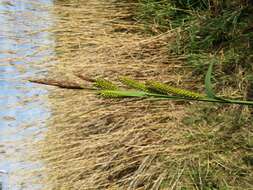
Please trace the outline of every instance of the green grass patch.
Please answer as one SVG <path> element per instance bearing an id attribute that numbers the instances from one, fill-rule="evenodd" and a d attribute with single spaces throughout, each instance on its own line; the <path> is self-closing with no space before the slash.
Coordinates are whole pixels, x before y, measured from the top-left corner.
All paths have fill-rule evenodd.
<path id="1" fill-rule="evenodd" d="M 253 7 L 251 1 L 227 1 L 195 0 L 197 1 L 185 0 L 178 1 L 170 0 L 140 0 L 137 18 L 140 21 L 146 24 L 147 31 L 154 33 L 158 33 L 170 30 L 176 30 L 176 37 L 174 43 L 168 46 L 172 54 L 185 55 L 188 57 L 188 64 L 192 65 L 201 73 L 207 64 L 206 60 L 210 54 L 214 56 L 219 60 L 223 74 L 229 74 L 229 68 L 234 69 L 238 66 L 244 67 L 247 73 L 252 72 L 251 64 L 253 60 L 252 54 L 253 34 Z"/>
<path id="2" fill-rule="evenodd" d="M 232 97 L 236 99 L 240 98 L 249 100 L 253 100 L 253 65 L 253 5 L 252 1 L 234 0 L 157 0 L 139 0 L 139 7 L 136 18 L 139 21 L 146 24 L 146 32 L 152 34 L 159 34 L 168 31 L 174 31 L 174 39 L 172 43 L 168 42 L 168 52 L 173 55 L 186 57 L 185 65 L 190 66 L 192 74 L 192 78 L 201 81 L 205 80 L 206 93 L 209 98 L 213 98 L 222 101 L 223 97 Z M 172 175 L 172 171 L 176 172 L 185 167 L 181 177 L 178 180 L 176 187 L 183 190 L 189 189 L 204 190 L 253 189 L 252 176 L 252 167 L 253 163 L 252 146 L 252 138 L 253 134 L 252 127 L 252 106 L 247 107 L 243 107 L 239 105 L 225 105 L 211 104 L 197 103 L 189 106 L 187 115 L 183 120 L 181 125 L 189 130 L 185 135 L 186 144 L 191 145 L 198 144 L 199 147 L 191 148 L 189 156 L 195 159 L 188 158 L 174 168 L 169 157 L 162 159 L 168 162 L 168 173 Z M 171 188 L 173 179 L 169 177 L 162 182 L 161 190 Z M 206 72 L 210 64 L 214 64 L 215 71 L 211 77 Z M 196 82 L 197 87 L 203 88 L 203 85 Z M 209 84 L 212 80 L 213 85 Z"/>

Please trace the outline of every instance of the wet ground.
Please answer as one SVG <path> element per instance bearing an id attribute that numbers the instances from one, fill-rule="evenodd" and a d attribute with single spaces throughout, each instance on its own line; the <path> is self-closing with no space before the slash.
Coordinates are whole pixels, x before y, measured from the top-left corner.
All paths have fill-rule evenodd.
<path id="1" fill-rule="evenodd" d="M 36 175 L 28 175 L 33 169 L 43 167 L 43 163 L 32 161 L 30 157 L 31 147 L 30 145 L 42 137 L 46 120 L 50 115 L 50 110 L 46 99 L 48 91 L 43 86 L 32 84 L 26 81 L 28 77 L 32 77 L 38 73 L 45 72 L 46 65 L 50 64 L 50 59 L 53 55 L 54 37 L 47 31 L 53 23 L 53 16 L 49 11 L 52 4 L 52 0 L 38 0 L 34 1 L 26 0 L 1 0 L 0 3 L 0 174 L 3 190 L 7 189 L 16 190 L 32 190 L 41 189 L 40 185 L 35 183 L 35 178 L 38 179 L 44 174 Z"/>

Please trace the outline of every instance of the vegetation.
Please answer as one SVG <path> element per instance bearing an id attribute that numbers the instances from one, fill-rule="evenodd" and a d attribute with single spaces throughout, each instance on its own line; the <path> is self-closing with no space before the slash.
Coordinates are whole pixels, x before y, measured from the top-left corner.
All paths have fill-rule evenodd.
<path id="1" fill-rule="evenodd" d="M 185 65 L 192 67 L 192 76 L 196 81 L 195 85 L 202 87 L 197 81 L 202 80 L 207 69 L 208 65 L 215 63 L 216 70 L 214 83 L 215 89 L 221 91 L 220 96 L 232 96 L 236 98 L 241 98 L 252 99 L 253 43 L 253 5 L 252 1 L 235 0 L 231 1 L 223 0 L 220 1 L 214 0 L 140 0 L 138 10 L 137 20 L 146 24 L 146 31 L 151 34 L 162 33 L 168 31 L 173 31 L 175 38 L 172 45 L 168 42 L 168 53 L 174 55 L 186 57 Z M 204 143 L 207 147 L 208 151 L 204 153 L 205 146 L 198 149 L 202 153 L 197 156 L 198 162 L 193 162 L 187 167 L 189 170 L 189 175 L 195 186 L 186 185 L 180 189 L 203 189 L 207 190 L 216 189 L 250 189 L 253 187 L 252 180 L 252 172 L 248 172 L 252 165 L 252 145 L 249 145 L 253 135 L 251 113 L 252 107 L 246 108 L 239 106 L 224 106 L 212 105 L 198 104 L 189 107 L 189 115 L 183 119 L 184 125 L 188 127 L 190 132 L 187 137 L 190 143 L 198 141 Z M 209 164 L 217 161 L 217 157 L 222 157 L 223 164 Z M 214 94 L 207 89 L 207 94 L 212 97 Z M 170 187 L 165 181 L 163 184 L 165 189 Z M 229 176 L 234 175 L 234 182 Z"/>
<path id="2" fill-rule="evenodd" d="M 181 0 L 177 1 L 171 0 L 140 0 L 138 20 L 145 22 L 148 29 L 154 33 L 170 30 L 175 30 L 176 39 L 172 47 L 170 44 L 169 50 L 174 54 L 187 56 L 187 63 L 193 67 L 196 74 L 204 74 L 206 66 L 215 61 L 220 69 L 218 81 L 224 81 L 220 79 L 228 80 L 226 84 L 235 85 L 239 83 L 244 84 L 251 78 L 252 72 L 252 68 L 251 64 L 253 60 L 252 54 L 253 34 L 253 10 L 252 1 L 245 1 L 239 0 L 229 1 L 223 0 L 219 1 L 213 0 Z M 235 79 L 238 74 L 239 70 L 243 70 L 243 75 Z M 228 76 L 231 76 L 229 80 Z"/>
<path id="3" fill-rule="evenodd" d="M 110 81 L 103 79 L 96 79 L 94 85 L 100 90 L 99 94 L 107 98 L 124 98 L 137 97 L 148 98 L 152 97 L 157 99 L 180 100 L 189 100 L 187 101 L 194 100 L 199 101 L 219 103 L 236 104 L 248 105 L 253 106 L 253 101 L 243 101 L 239 100 L 227 99 L 216 96 L 212 89 L 211 82 L 211 76 L 213 64 L 210 65 L 205 78 L 206 95 L 201 94 L 194 92 L 189 91 L 184 89 L 176 88 L 172 86 L 155 81 L 148 81 L 144 84 L 129 78 L 125 77 L 121 77 L 121 82 L 131 88 L 137 89 L 139 91 L 131 91 L 121 90 L 118 86 L 114 84 Z"/>
<path id="4" fill-rule="evenodd" d="M 53 80 L 34 80 L 32 81 L 73 89 L 86 89 L 82 91 L 56 91 L 53 100 L 54 111 L 50 122 L 43 153 L 49 172 L 49 181 L 56 185 L 54 189 L 147 189 L 208 190 L 249 190 L 253 188 L 252 156 L 253 142 L 252 119 L 252 108 L 248 105 L 252 97 L 252 17 L 252 6 L 250 1 L 184 0 L 118 0 L 104 5 L 99 1 L 79 0 L 58 10 L 62 16 L 60 24 L 56 49 L 61 52 L 59 62 L 68 68 L 61 73 L 72 71 L 77 76 L 95 85 L 88 88 L 84 80 L 77 84 L 72 81 L 63 81 L 63 74 Z M 90 93 L 99 90 L 100 95 L 111 98 L 126 97 L 139 97 L 133 100 L 98 99 Z M 178 83 L 172 83 L 176 78 L 189 72 L 192 83 L 189 87 L 185 77 Z M 147 35 L 138 35 L 141 27 Z M 124 91 L 121 90 L 118 80 L 124 84 Z M 168 98 L 181 101 L 174 102 L 166 101 Z M 127 77 L 116 77 L 132 75 L 137 80 Z M 203 100 L 212 101 L 217 103 L 200 102 Z M 205 86 L 206 94 L 196 93 L 203 91 Z M 102 78 L 111 78 L 115 83 Z M 246 106 L 238 105 L 242 100 Z M 133 17 L 138 22 L 133 25 Z M 214 65 L 215 72 L 211 72 Z M 150 99 L 143 99 L 150 95 Z"/>

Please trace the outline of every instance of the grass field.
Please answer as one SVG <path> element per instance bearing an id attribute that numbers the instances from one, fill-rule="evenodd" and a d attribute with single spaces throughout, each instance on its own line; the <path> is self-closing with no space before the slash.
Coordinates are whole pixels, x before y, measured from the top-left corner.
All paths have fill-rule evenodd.
<path id="1" fill-rule="evenodd" d="M 204 75 L 209 64 L 215 62 L 215 88 L 220 96 L 252 100 L 252 64 L 253 58 L 252 54 L 253 48 L 253 7 L 251 1 L 228 1 L 200 0 L 196 1 L 186 0 L 175 1 L 171 0 L 139 0 L 138 13 L 135 18 L 140 22 L 145 24 L 146 31 L 152 35 L 163 33 L 169 31 L 173 31 L 175 37 L 172 44 L 168 42 L 168 53 L 171 54 L 185 57 L 185 66 L 190 66 L 191 76 L 191 80 L 195 81 L 193 85 L 196 88 L 201 90 L 203 87 L 199 81 L 203 81 Z M 188 178 L 192 180 L 193 185 L 185 185 L 184 189 L 251 189 L 253 176 L 251 171 L 252 167 L 252 108 L 250 107 L 201 104 L 198 103 L 188 107 L 188 113 L 181 124 L 189 131 L 185 138 L 186 144 L 201 143 L 199 147 L 192 149 L 193 154 L 190 157 L 185 167 L 188 172 Z"/>
<path id="2" fill-rule="evenodd" d="M 150 190 L 166 189 L 189 190 L 253 190 L 253 174 L 252 170 L 253 148 L 252 107 L 211 103 L 172 101 L 158 101 L 137 99 L 133 100 L 116 100 L 104 99 L 89 92 L 78 90 L 57 90 L 51 96 L 53 111 L 52 118 L 48 125 L 49 129 L 44 143 L 42 154 L 46 164 L 49 180 L 57 190 L 81 189 Z M 80 82 L 80 78 L 74 76 L 94 78 L 102 77 L 113 81 L 117 84 L 119 76 L 129 76 L 140 81 L 154 80 L 204 93 L 204 77 L 210 63 L 214 63 L 213 82 L 215 90 L 220 97 L 228 97 L 236 99 L 252 99 L 252 56 L 253 14 L 251 1 L 166 0 L 112 1 L 81 0 L 77 1 L 57 1 L 55 12 L 60 18 L 55 28 L 56 40 L 56 50 L 59 64 L 54 70 L 60 73 L 54 79 L 64 82 L 66 73 L 71 75 L 67 80 Z"/>

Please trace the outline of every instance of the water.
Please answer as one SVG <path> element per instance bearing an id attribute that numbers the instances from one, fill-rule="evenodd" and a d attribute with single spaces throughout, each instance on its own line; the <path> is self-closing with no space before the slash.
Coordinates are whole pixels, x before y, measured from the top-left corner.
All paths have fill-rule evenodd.
<path id="1" fill-rule="evenodd" d="M 35 176 L 28 176 L 24 175 L 35 169 L 43 168 L 43 163 L 33 161 L 27 158 L 31 151 L 30 144 L 41 138 L 45 129 L 45 124 L 46 120 L 50 115 L 50 110 L 46 100 L 47 94 L 47 89 L 39 85 L 29 83 L 26 79 L 35 75 L 38 71 L 44 72 L 45 65 L 49 62 L 49 58 L 53 56 L 54 39 L 52 34 L 48 32 L 53 23 L 53 16 L 49 11 L 53 2 L 49 0 L 0 0 L 0 172 L 0 180 L 3 190 L 7 189 L 14 190 L 29 190 L 44 189 L 40 184 L 36 184 L 34 179 L 39 179 L 43 174 Z"/>

